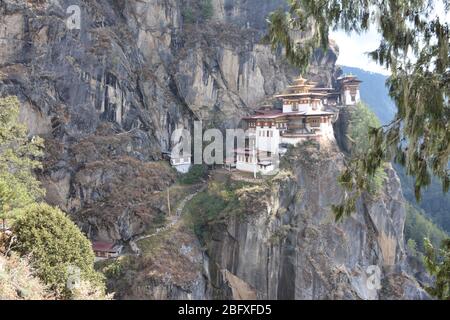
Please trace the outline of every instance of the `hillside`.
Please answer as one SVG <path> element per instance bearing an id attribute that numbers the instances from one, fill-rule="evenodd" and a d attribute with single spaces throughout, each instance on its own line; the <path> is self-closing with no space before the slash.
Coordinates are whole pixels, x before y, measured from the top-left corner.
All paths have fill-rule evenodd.
<path id="1" fill-rule="evenodd" d="M 387 76 L 381 74 L 375 73 L 352 67 L 342 66 L 341 68 L 344 73 L 354 74 L 363 82 L 361 85 L 361 97 L 371 108 L 380 120 L 382 124 L 387 124 L 393 119 L 396 113 L 396 106 L 390 97 L 389 97 L 387 89 L 385 85 L 387 78 Z"/>
<path id="2" fill-rule="evenodd" d="M 34 274 L 29 262 L 25 259 L 15 256 L 7 258 L 3 256 L 2 252 L 0 250 L 0 300 L 35 300 L 50 299 L 50 295 L 45 286 Z"/>
<path id="3" fill-rule="evenodd" d="M 395 168 L 399 175 L 402 184 L 402 188 L 405 198 L 415 206 L 422 209 L 425 214 L 429 218 L 448 233 L 450 232 L 450 193 L 444 194 L 440 183 L 437 179 L 433 179 L 431 185 L 424 190 L 422 196 L 422 201 L 417 202 L 414 193 L 414 182 L 412 178 L 407 176 L 404 169 L 400 165 L 396 165 Z M 363 82 L 361 86 L 361 97 L 378 117 L 383 124 L 389 123 L 395 115 L 396 109 L 394 102 L 390 98 L 385 84 L 387 77 L 383 75 L 370 72 L 361 69 L 343 66 L 342 69 L 344 73 L 352 73 L 358 76 Z"/>

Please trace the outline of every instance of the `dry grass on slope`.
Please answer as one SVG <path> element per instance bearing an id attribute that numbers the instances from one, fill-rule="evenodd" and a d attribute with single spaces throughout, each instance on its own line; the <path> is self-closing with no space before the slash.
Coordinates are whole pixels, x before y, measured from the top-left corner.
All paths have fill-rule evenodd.
<path id="1" fill-rule="evenodd" d="M 27 260 L 16 256 L 12 256 L 7 258 L 0 253 L 0 300 L 33 300 L 52 299 L 48 293 L 44 284 L 37 278 L 33 274 L 33 272 Z"/>

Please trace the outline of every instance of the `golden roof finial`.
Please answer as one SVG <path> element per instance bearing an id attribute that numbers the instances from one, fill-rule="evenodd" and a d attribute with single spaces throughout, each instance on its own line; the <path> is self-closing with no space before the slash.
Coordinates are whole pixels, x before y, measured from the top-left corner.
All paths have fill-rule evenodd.
<path id="1" fill-rule="evenodd" d="M 306 84 L 306 83 L 308 80 L 304 78 L 302 78 L 304 77 L 300 74 L 298 78 L 294 80 L 294 83 L 297 84 L 301 85 Z"/>

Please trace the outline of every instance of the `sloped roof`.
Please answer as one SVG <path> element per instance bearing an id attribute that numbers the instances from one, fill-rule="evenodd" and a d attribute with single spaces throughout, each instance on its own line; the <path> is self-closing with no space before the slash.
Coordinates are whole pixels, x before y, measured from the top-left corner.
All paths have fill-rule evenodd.
<path id="1" fill-rule="evenodd" d="M 92 242 L 92 247 L 93 251 L 100 252 L 116 252 L 117 250 L 116 246 L 115 244 L 111 242 L 101 241 L 95 241 L 97 242 Z"/>

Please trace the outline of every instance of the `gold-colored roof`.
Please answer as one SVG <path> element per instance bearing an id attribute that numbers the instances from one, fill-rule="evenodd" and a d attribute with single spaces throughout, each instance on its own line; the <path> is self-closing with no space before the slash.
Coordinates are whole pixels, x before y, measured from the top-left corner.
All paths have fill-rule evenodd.
<path id="1" fill-rule="evenodd" d="M 309 94 L 311 90 L 317 86 L 317 83 L 313 82 L 310 81 L 304 78 L 300 74 L 299 78 L 298 78 L 294 80 L 292 85 L 288 86 L 286 90 L 282 93 L 275 96 L 276 97 L 285 96 L 283 95 L 301 94 L 301 95 L 305 94 Z"/>
<path id="2" fill-rule="evenodd" d="M 294 82 L 295 85 L 303 85 L 307 83 L 309 81 L 301 76 L 303 75 L 300 75 L 299 78 L 295 79 Z"/>

